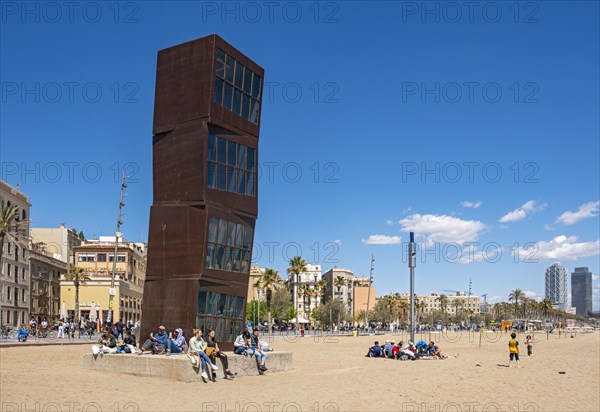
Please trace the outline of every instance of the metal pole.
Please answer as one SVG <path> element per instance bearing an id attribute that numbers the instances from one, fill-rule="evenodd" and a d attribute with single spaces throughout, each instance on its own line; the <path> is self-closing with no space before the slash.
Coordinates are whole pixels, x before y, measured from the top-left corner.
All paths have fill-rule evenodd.
<path id="1" fill-rule="evenodd" d="M 414 342 L 415 323 L 414 322 L 415 309 L 414 288 L 414 269 L 416 265 L 416 251 L 414 241 L 414 232 L 410 232 L 410 241 L 408 247 L 408 264 L 410 272 L 410 309 L 411 341 Z"/>
<path id="2" fill-rule="evenodd" d="M 366 318 L 366 323 L 367 331 L 369 331 L 369 313 L 370 297 L 371 285 L 373 280 L 374 260 L 373 254 L 372 254 L 369 280 L 368 293 L 367 299 Z"/>
<path id="3" fill-rule="evenodd" d="M 119 239 L 122 235 L 120 232 L 120 227 L 122 223 L 121 219 L 123 206 L 125 205 L 123 201 L 124 195 L 124 190 L 127 186 L 125 182 L 125 174 L 123 174 L 121 185 L 120 194 L 118 213 L 118 217 L 115 234 L 115 248 L 113 260 L 113 265 L 111 279 L 111 284 L 109 292 L 109 306 L 107 316 L 107 323 L 111 323 L 113 319 L 112 318 L 112 314 L 114 303 L 113 304 L 114 295 L 116 294 L 115 289 L 115 283 L 116 269 L 118 257 L 118 247 Z"/>

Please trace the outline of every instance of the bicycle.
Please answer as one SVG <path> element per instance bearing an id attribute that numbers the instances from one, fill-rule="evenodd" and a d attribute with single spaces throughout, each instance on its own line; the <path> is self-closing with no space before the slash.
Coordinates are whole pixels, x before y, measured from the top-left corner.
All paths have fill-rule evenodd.
<path id="1" fill-rule="evenodd" d="M 8 326 L 7 326 L 3 328 L 1 335 L 2 340 L 16 339 L 18 334 L 18 330 L 16 328 L 12 328 Z"/>

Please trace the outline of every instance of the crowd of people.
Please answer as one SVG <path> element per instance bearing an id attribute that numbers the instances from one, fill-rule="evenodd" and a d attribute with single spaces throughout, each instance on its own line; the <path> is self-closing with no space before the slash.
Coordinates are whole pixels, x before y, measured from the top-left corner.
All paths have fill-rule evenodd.
<path id="1" fill-rule="evenodd" d="M 216 383 L 216 371 L 220 369 L 216 364 L 217 358 L 221 361 L 224 379 L 233 379 L 238 374 L 230 371 L 228 356 L 219 347 L 214 330 L 209 330 L 205 341 L 202 329 L 193 329 L 193 336 L 186 342 L 182 328 L 177 328 L 172 332 L 167 332 L 165 327 L 161 325 L 156 333 L 152 332 L 138 349 L 135 337 L 127 328 L 123 328 L 121 334 L 116 326 L 111 329 L 104 327 L 98 343 L 92 346 L 92 352 L 95 356 L 107 354 L 134 353 L 139 355 L 150 354 L 163 354 L 167 356 L 174 354 L 186 354 L 192 366 L 200 368 L 202 380 L 206 383 L 209 379 Z M 272 350 L 267 343 L 261 340 L 259 328 L 254 328 L 252 335 L 248 330 L 244 330 L 236 339 L 234 345 L 234 355 L 255 356 L 260 376 L 267 371 L 266 364 L 267 352 Z M 207 375 L 210 370 L 211 378 Z"/>
<path id="2" fill-rule="evenodd" d="M 433 341 L 428 343 L 422 340 L 417 342 L 416 344 L 411 341 L 409 341 L 405 346 L 401 340 L 397 344 L 392 340 L 386 340 L 385 345 L 380 345 L 378 341 L 375 341 L 373 346 L 369 348 L 368 353 L 364 356 L 369 357 L 379 357 L 396 360 L 429 360 L 446 359 L 453 356 L 444 355 Z"/>

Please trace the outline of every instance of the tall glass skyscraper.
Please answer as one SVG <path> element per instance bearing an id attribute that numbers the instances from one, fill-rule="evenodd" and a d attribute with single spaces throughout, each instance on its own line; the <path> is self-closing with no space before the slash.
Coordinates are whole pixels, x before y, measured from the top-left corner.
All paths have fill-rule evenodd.
<path id="1" fill-rule="evenodd" d="M 592 312 L 592 274 L 587 267 L 577 267 L 571 275 L 571 305 L 576 308 L 576 314 L 582 316 L 587 316 L 588 311 Z"/>
<path id="2" fill-rule="evenodd" d="M 554 305 L 558 306 L 559 310 L 565 311 L 567 303 L 567 289 L 568 285 L 567 274 L 567 269 L 558 262 L 545 269 L 545 297 L 551 299 Z"/>

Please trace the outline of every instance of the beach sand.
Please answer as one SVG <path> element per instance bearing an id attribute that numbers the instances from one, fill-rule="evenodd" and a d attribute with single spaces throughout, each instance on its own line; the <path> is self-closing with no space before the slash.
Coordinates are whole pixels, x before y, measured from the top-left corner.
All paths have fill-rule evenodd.
<path id="1" fill-rule="evenodd" d="M 439 361 L 396 361 L 363 357 L 374 340 L 399 339 L 399 335 L 348 337 L 333 337 L 275 338 L 271 344 L 276 350 L 292 351 L 294 355 L 294 370 L 281 373 L 268 373 L 264 376 L 238 378 L 233 381 L 224 381 L 220 370 L 218 383 L 189 383 L 105 372 L 96 372 L 82 369 L 82 354 L 92 351 L 89 345 L 0 348 L 0 394 L 2 411 L 82 411 L 172 411 L 271 411 L 275 410 L 304 411 L 502 411 L 600 411 L 600 332 L 578 335 L 574 338 L 554 335 L 537 334 L 532 356 L 528 357 L 520 334 L 521 368 L 508 368 L 508 336 L 487 335 L 479 348 L 479 334 L 431 335 L 445 354 L 459 354 L 458 358 Z M 421 337 L 428 341 L 429 333 Z"/>

